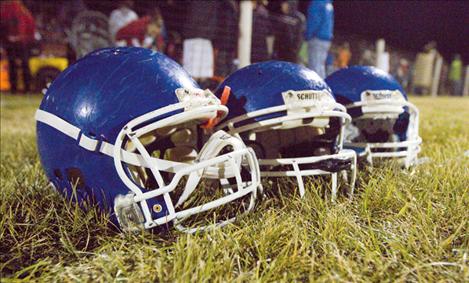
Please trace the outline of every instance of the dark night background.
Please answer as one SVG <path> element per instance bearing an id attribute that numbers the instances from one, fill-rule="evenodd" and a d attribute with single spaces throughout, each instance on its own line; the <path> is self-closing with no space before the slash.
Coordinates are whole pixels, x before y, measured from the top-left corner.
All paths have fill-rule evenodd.
<path id="1" fill-rule="evenodd" d="M 388 44 L 409 50 L 418 51 L 427 43 L 432 40 L 437 41 L 437 48 L 446 59 L 450 59 L 455 53 L 459 53 L 463 56 L 463 60 L 467 64 L 469 60 L 469 1 L 450 1 L 334 1 L 335 15 L 335 31 L 343 33 L 350 33 L 365 36 L 370 39 L 384 38 Z M 302 3 L 302 8 L 305 9 L 308 3 Z"/>
<path id="2" fill-rule="evenodd" d="M 466 64 L 469 60 L 469 0 L 463 1 L 454 1 L 450 0 L 444 1 L 352 1 L 348 1 L 333 1 L 335 12 L 335 33 L 342 35 L 357 35 L 373 41 L 379 38 L 384 38 L 389 46 L 396 47 L 416 52 L 420 51 L 425 44 L 433 40 L 437 42 L 437 48 L 448 61 L 456 52 L 461 54 Z M 114 9 L 117 0 L 85 0 L 89 8 L 96 9 L 108 14 Z M 152 7 L 162 1 L 148 0 L 135 0 L 135 10 L 140 14 L 144 14 L 147 7 Z M 299 9 L 305 13 L 310 1 L 299 1 Z M 270 0 L 269 9 L 273 11 L 278 10 L 279 2 Z M 183 6 L 185 1 L 179 1 Z"/>

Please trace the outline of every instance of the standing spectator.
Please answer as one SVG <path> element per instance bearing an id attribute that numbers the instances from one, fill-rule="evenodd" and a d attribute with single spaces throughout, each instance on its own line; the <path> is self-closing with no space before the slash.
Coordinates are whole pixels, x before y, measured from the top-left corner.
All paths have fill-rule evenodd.
<path id="1" fill-rule="evenodd" d="M 226 77 L 233 71 L 235 67 L 233 62 L 236 55 L 238 36 L 239 9 L 238 4 L 235 0 L 222 0 L 220 3 L 219 10 L 217 14 L 219 23 L 223 23 L 223 25 L 218 25 L 218 29 L 215 41 L 214 42 L 217 56 L 215 58 L 215 76 Z"/>
<path id="2" fill-rule="evenodd" d="M 335 52 L 333 52 L 331 51 L 333 50 L 329 51 L 326 60 L 326 75 L 328 76 L 334 72 L 336 71 L 335 62 Z"/>
<path id="3" fill-rule="evenodd" d="M 18 90 L 17 65 L 17 61 L 21 61 L 21 65 L 20 69 L 23 75 L 24 92 L 29 92 L 31 80 L 31 76 L 28 64 L 30 54 L 29 53 L 35 38 L 35 21 L 29 10 L 23 5 L 22 1 L 18 0 L 14 1 L 2 1 L 0 4 L 0 12 L 2 36 L 6 37 L 1 41 L 5 41 L 6 49 L 9 60 L 9 73 L 11 89 L 12 94 Z"/>
<path id="4" fill-rule="evenodd" d="M 325 63 L 333 36 L 334 12 L 333 6 L 331 0 L 312 0 L 308 7 L 307 16 L 307 25 L 305 34 L 305 38 L 308 42 L 309 68 L 317 72 L 320 77 L 325 78 Z"/>
<path id="5" fill-rule="evenodd" d="M 151 49 L 159 51 L 164 51 L 165 45 L 163 34 L 164 23 L 160 12 L 157 8 L 152 11 L 151 15 L 145 16 L 130 23 L 120 29 L 119 30 L 116 35 L 116 41 L 120 44 L 125 41 L 124 45 L 131 46 L 142 47 Z"/>
<path id="6" fill-rule="evenodd" d="M 462 62 L 459 54 L 456 54 L 453 59 L 451 63 L 449 75 L 449 79 L 451 83 L 452 87 L 452 94 L 457 96 L 461 95 L 462 75 Z"/>
<path id="7" fill-rule="evenodd" d="M 0 92 L 6 92 L 11 90 L 10 80 L 8 70 L 8 60 L 7 60 L 5 51 L 0 45 Z"/>
<path id="8" fill-rule="evenodd" d="M 186 5 L 188 1 L 176 0 L 167 0 L 163 1 L 158 1 L 158 6 L 164 19 L 165 23 L 165 28 L 170 32 L 176 32 L 182 35 L 184 27 L 184 23 L 183 19 L 185 18 L 185 14 L 187 9 Z"/>
<path id="9" fill-rule="evenodd" d="M 348 42 L 345 42 L 340 46 L 338 50 L 337 65 L 338 68 L 344 68 L 348 67 L 350 61 L 352 54 L 351 56 L 350 46 Z"/>
<path id="10" fill-rule="evenodd" d="M 73 19 L 81 12 L 88 10 L 86 4 L 81 0 L 67 1 L 69 0 L 62 0 L 58 2 L 58 6 L 57 17 L 59 26 L 62 28 L 67 35 L 66 39 L 67 47 L 67 52 L 66 56 L 69 63 L 70 64 L 76 61 L 77 57 L 75 51 L 72 46 L 70 41 L 70 32 L 72 24 Z"/>
<path id="11" fill-rule="evenodd" d="M 123 0 L 118 2 L 118 8 L 112 11 L 109 18 L 109 30 L 111 37 L 112 41 L 115 42 L 115 38 L 116 34 L 120 29 L 128 24 L 133 21 L 138 20 L 138 15 L 132 10 L 133 4 L 133 0 Z"/>
<path id="12" fill-rule="evenodd" d="M 166 32 L 166 48 L 165 52 L 169 57 L 178 62 L 182 62 L 183 46 L 183 41 L 182 36 L 184 25 L 184 21 L 180 20 L 185 18 L 186 7 L 185 3 L 181 0 L 168 0 L 164 1 L 159 1 L 158 5 L 160 8 L 164 21 L 165 28 Z"/>
<path id="13" fill-rule="evenodd" d="M 218 26 L 216 14 L 219 3 L 218 1 L 191 1 L 188 3 L 188 7 L 183 34 L 185 39 L 183 43 L 183 66 L 188 73 L 202 84 L 210 78 L 213 77 L 214 65 L 214 56 L 212 42 L 215 38 Z"/>
<path id="14" fill-rule="evenodd" d="M 375 63 L 375 59 L 373 53 L 370 49 L 366 48 L 362 53 L 361 57 L 359 61 L 360 66 L 361 65 L 368 66 L 373 66 Z"/>
<path id="15" fill-rule="evenodd" d="M 443 61 L 442 63 L 440 76 L 439 80 L 439 89 L 438 94 L 442 94 L 446 95 L 450 92 L 448 84 L 449 74 L 449 66 L 446 61 Z"/>
<path id="16" fill-rule="evenodd" d="M 275 30 L 274 57 L 279 60 L 288 61 L 296 63 L 298 60 L 298 55 L 303 39 L 303 35 L 305 28 L 305 20 L 304 15 L 297 10 L 297 2 L 293 0 L 289 0 L 287 1 L 282 1 L 280 6 L 281 10 L 281 14 L 275 18 L 274 22 L 275 26 Z"/>
<path id="17" fill-rule="evenodd" d="M 268 60 L 269 56 L 267 44 L 267 38 L 271 33 L 271 24 L 269 16 L 269 12 L 265 6 L 264 1 L 258 0 L 253 2 L 254 6 L 253 17 L 252 39 L 251 46 L 251 63 L 254 63 Z"/>
<path id="18" fill-rule="evenodd" d="M 89 9 L 87 7 L 83 0 L 76 0 L 70 1 L 66 0 L 62 0 L 59 2 L 58 13 L 58 20 L 60 25 L 65 29 L 69 29 L 71 28 L 73 19 L 80 13 Z"/>
<path id="19" fill-rule="evenodd" d="M 399 61 L 399 64 L 396 71 L 396 78 L 400 84 L 401 84 L 404 89 L 407 89 L 409 84 L 409 74 L 410 68 L 409 63 L 405 58 L 401 58 Z"/>
<path id="20" fill-rule="evenodd" d="M 415 94 L 426 94 L 430 92 L 433 80 L 433 72 L 435 64 L 437 59 L 440 55 L 436 48 L 437 46 L 435 41 L 431 41 L 425 45 L 422 52 L 418 53 L 413 67 L 412 90 Z"/>

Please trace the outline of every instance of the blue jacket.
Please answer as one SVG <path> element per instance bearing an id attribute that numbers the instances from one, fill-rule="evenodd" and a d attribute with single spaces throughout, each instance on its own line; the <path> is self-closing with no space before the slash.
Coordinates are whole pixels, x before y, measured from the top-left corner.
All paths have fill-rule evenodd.
<path id="1" fill-rule="evenodd" d="M 312 0 L 308 7 L 307 16 L 307 25 L 305 35 L 305 39 L 309 40 L 313 38 L 317 38 L 321 40 L 331 41 L 333 37 L 334 13 L 332 2 L 332 0 Z"/>

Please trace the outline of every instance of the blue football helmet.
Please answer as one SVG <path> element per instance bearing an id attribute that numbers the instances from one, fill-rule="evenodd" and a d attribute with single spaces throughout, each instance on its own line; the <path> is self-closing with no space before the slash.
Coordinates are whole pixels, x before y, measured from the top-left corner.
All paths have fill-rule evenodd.
<path id="1" fill-rule="evenodd" d="M 253 150 L 246 147 L 241 140 L 220 130 L 207 138 L 202 127 L 217 117 L 223 118 L 229 110 L 210 91 L 201 89 L 177 63 L 160 53 L 141 48 L 108 48 L 93 52 L 78 61 L 60 74 L 47 91 L 36 114 L 37 126 L 37 141 L 40 158 L 47 176 L 55 188 L 67 196 L 79 202 L 91 201 L 103 209 L 111 212 L 111 219 L 124 230 L 135 230 L 154 227 L 165 224 L 190 232 L 213 225 L 222 225 L 233 221 L 237 212 L 248 211 L 253 207 L 257 189 L 260 185 L 259 167 Z M 200 224 L 200 215 L 237 205 L 230 215 L 209 225 Z M 199 224 L 188 227 L 187 222 Z"/>
<path id="2" fill-rule="evenodd" d="M 356 155 L 354 151 L 342 149 L 343 139 L 343 127 L 352 120 L 342 105 L 336 102 L 327 84 L 313 71 L 296 64 L 278 61 L 270 61 L 251 65 L 235 72 L 225 79 L 214 93 L 223 99 L 222 94 L 228 86 L 232 91 L 227 103 L 230 112 L 218 127 L 243 139 L 246 144 L 254 149 L 258 158 L 262 177 L 296 177 L 300 196 L 305 194 L 303 177 L 317 175 L 331 175 L 332 191 L 332 199 L 336 198 L 338 174 L 347 177 L 352 195 L 356 173 Z"/>
<path id="3" fill-rule="evenodd" d="M 367 156 L 369 161 L 386 158 L 396 158 L 402 162 L 405 167 L 409 167 L 417 162 L 417 155 L 420 150 L 421 139 L 418 134 L 419 112 L 415 106 L 408 101 L 406 93 L 400 85 L 391 75 L 377 68 L 368 66 L 355 66 L 339 70 L 328 76 L 326 80 L 338 102 L 344 105 L 353 119 L 352 123 L 346 127 L 345 142 L 345 147 L 355 149 L 360 155 Z"/>

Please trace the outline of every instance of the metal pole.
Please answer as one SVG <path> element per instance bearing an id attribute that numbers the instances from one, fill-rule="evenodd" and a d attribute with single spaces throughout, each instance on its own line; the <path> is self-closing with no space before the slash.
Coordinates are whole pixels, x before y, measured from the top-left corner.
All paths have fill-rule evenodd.
<path id="1" fill-rule="evenodd" d="M 437 97 L 438 93 L 439 84 L 442 67 L 443 59 L 441 58 L 443 57 L 438 54 L 436 56 L 437 58 L 435 63 L 435 67 L 434 71 L 432 84 L 431 87 L 431 96 L 433 97 Z"/>
<path id="2" fill-rule="evenodd" d="M 241 68 L 250 65 L 251 53 L 252 24 L 253 20 L 253 5 L 252 1 L 245 1 L 240 1 L 240 10 L 239 33 L 238 46 L 239 68 Z"/>
<path id="3" fill-rule="evenodd" d="M 376 42 L 376 64 L 375 62 L 376 67 L 386 72 L 389 72 L 389 53 L 385 52 L 385 40 L 383 39 L 378 39 Z"/>
<path id="4" fill-rule="evenodd" d="M 469 96 L 469 65 L 466 66 L 466 67 L 464 83 L 464 86 L 462 95 L 465 96 Z"/>

